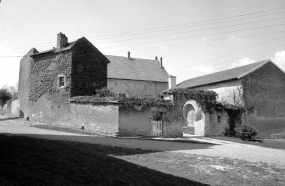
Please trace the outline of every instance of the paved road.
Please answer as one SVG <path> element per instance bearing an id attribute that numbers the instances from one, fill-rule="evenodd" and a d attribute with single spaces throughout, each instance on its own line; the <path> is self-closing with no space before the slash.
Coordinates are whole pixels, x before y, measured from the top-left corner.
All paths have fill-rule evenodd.
<path id="1" fill-rule="evenodd" d="M 225 157 L 233 159 L 239 159 L 251 162 L 257 162 L 272 163 L 284 168 L 285 166 L 285 150 L 272 149 L 268 148 L 225 141 L 212 139 L 203 137 L 194 137 L 196 136 L 174 139 L 148 139 L 114 138 L 98 136 L 92 136 L 48 130 L 40 129 L 19 124 L 16 122 L 9 122 L 9 120 L 0 120 L 0 133 L 4 133 L 7 135 L 21 135 L 54 140 L 63 140 L 81 142 L 124 147 L 129 148 L 138 148 L 146 150 L 161 151 L 169 151 L 210 156 L 221 157 Z"/>

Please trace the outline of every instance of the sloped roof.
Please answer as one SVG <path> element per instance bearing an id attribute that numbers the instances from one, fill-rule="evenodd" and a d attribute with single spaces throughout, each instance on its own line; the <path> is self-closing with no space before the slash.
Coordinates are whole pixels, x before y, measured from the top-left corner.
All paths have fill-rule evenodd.
<path id="1" fill-rule="evenodd" d="M 117 56 L 105 55 L 110 62 L 108 65 L 108 78 L 119 79 L 137 80 L 152 81 L 164 82 L 168 82 L 168 76 L 169 76 L 165 69 L 160 67 L 160 62 L 157 60 L 144 59 L 134 58 L 129 59 L 126 57 Z"/>
<path id="2" fill-rule="evenodd" d="M 46 54 L 54 53 L 68 50 L 72 48 L 76 42 L 78 40 L 71 42 L 67 44 L 68 45 L 64 47 L 59 49 L 57 48 L 55 48 L 47 50 L 31 55 L 33 58 L 33 56 L 37 56 L 41 55 Z"/>
<path id="3" fill-rule="evenodd" d="M 195 87 L 203 85 L 225 81 L 235 79 L 239 79 L 250 73 L 254 71 L 265 64 L 272 61 L 268 60 L 265 60 L 260 62 L 254 63 L 247 65 L 226 70 L 203 76 L 197 77 L 192 79 L 186 80 L 178 84 L 175 88 L 186 88 Z"/>

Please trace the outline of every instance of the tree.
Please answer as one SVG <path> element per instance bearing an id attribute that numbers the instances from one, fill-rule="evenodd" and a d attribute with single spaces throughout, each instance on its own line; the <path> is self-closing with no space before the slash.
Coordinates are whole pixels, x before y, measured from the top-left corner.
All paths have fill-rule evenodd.
<path id="1" fill-rule="evenodd" d="M 3 107 L 7 101 L 11 99 L 12 97 L 11 93 L 8 93 L 10 92 L 6 89 L 0 89 L 0 105 L 3 109 Z"/>
<path id="2" fill-rule="evenodd" d="M 12 96 L 12 98 L 13 100 L 18 99 L 18 81 L 15 86 L 8 86 L 6 83 L 2 88 L 2 89 L 6 89 Z"/>

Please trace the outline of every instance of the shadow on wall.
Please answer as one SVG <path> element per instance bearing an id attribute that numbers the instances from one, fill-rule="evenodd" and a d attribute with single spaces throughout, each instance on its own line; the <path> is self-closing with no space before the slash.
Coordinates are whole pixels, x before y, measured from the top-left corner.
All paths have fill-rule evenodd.
<path id="1" fill-rule="evenodd" d="M 115 155 L 123 156 L 128 155 L 150 153 L 156 151 L 147 151 L 140 149 L 136 149 L 117 147 L 106 146 L 97 144 L 86 144 L 73 142 L 49 140 L 19 136 L 8 137 L 10 136 L 0 135 L 0 147 L 2 154 L 2 161 L 0 165 L 1 181 L 4 185 L 16 185 L 20 184 L 27 185 L 32 185 L 35 183 L 40 183 L 43 185 L 128 185 L 205 185 L 205 184 L 157 171 L 110 156 Z"/>

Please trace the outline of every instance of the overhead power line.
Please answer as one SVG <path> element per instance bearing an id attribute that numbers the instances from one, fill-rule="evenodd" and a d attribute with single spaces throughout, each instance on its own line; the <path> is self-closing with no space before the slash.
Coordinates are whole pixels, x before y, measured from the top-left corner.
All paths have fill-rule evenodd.
<path id="1" fill-rule="evenodd" d="M 113 35 L 107 36 L 103 36 L 104 39 L 104 37 L 108 37 L 107 39 L 113 38 L 124 37 L 137 35 L 148 34 L 154 33 L 158 32 L 167 31 L 175 30 L 183 28 L 188 28 L 195 27 L 204 26 L 223 23 L 236 21 L 243 20 L 247 19 L 246 20 L 258 17 L 268 16 L 273 15 L 280 14 L 284 14 L 285 12 L 279 12 L 277 13 L 269 14 L 257 16 L 252 17 L 248 17 L 239 19 L 230 20 L 217 22 L 213 22 L 204 24 L 193 25 L 187 24 L 184 25 L 189 25 L 191 26 L 176 27 L 178 28 L 166 29 L 161 30 L 159 29 L 148 29 L 154 31 L 144 32 L 140 31 L 136 31 L 132 34 L 127 34 L 111 37 L 109 37 Z M 88 37 L 91 38 L 96 38 L 93 40 L 100 40 L 103 38 L 101 37 L 98 36 L 94 37 Z M 161 29 L 164 28 L 168 28 L 166 27 L 161 27 Z M 138 32 L 143 32 L 141 33 L 136 33 Z M 171 26 L 169 27 L 173 27 L 175 26 Z M 130 33 L 132 32 L 128 32 L 126 33 Z M 284 18 L 283 16 L 282 18 Z M 97 38 L 99 39 L 96 39 Z"/>
<path id="2" fill-rule="evenodd" d="M 179 24 L 170 26 L 160 27 L 149 29 L 135 31 L 125 32 L 113 34 L 101 35 L 94 37 L 88 37 L 90 38 L 94 38 L 101 37 L 101 38 L 106 36 L 106 37 L 110 38 L 110 36 L 116 35 L 120 35 L 124 34 L 140 32 L 144 31 L 153 30 L 161 29 L 166 28 L 174 27 L 182 25 L 186 25 L 200 23 L 214 21 L 229 19 L 237 17 L 241 17 L 248 16 L 252 15 L 257 14 L 268 12 L 271 12 L 277 10 L 284 10 L 284 8 L 279 8 L 277 9 L 273 9 L 265 11 L 253 12 L 254 13 L 243 14 L 235 16 L 228 17 L 224 18 L 216 19 L 202 21 L 198 21 L 185 24 Z M 44 43 L 37 43 L 24 45 L 20 45 L 8 46 L 10 47 L 25 46 L 38 45 L 36 46 L 43 44 L 53 44 L 53 42 L 48 42 Z M 277 12 L 279 13 L 274 13 L 265 15 L 255 16 L 256 17 L 266 16 L 283 13 L 285 12 Z M 248 19 L 253 18 L 255 17 L 251 17 L 247 18 L 242 18 L 244 19 Z M 234 21 L 236 20 L 229 20 L 225 22 Z M 202 26 L 200 25 L 193 25 L 196 26 Z M 119 37 L 124 37 L 125 36 L 121 36 Z M 140 34 L 144 34 L 146 33 L 142 33 Z M 236 19 L 239 20 L 241 19 Z M 118 37 L 120 36 L 116 36 Z"/>
<path id="3" fill-rule="evenodd" d="M 114 35 L 119 35 L 131 33 L 146 31 L 150 30 L 154 30 L 173 27 L 184 25 L 194 24 L 207 22 L 223 20 L 227 19 L 231 19 L 237 17 L 242 17 L 257 14 L 268 12 L 271 12 L 277 10 L 285 10 L 285 8 L 278 8 L 276 9 L 275 9 L 264 11 L 255 12 L 246 14 L 241 14 L 236 16 L 232 16 L 223 18 L 215 19 L 200 21 L 196 21 L 188 23 L 172 25 L 173 26 L 158 27 L 150 29 L 139 30 L 137 31 L 124 32 L 113 34 L 100 35 L 96 37 L 108 37 Z M 284 13 L 282 12 L 278 12 L 278 14 L 280 13 Z M 274 13 L 272 14 L 268 14 L 271 15 L 276 14 Z M 267 16 L 269 15 L 265 15 L 263 16 Z M 232 21 L 234 20 L 229 20 Z M 251 18 L 250 16 L 249 18 Z"/>
<path id="4" fill-rule="evenodd" d="M 236 51 L 232 53 L 230 53 L 226 55 L 221 56 L 217 58 L 211 59 L 198 64 L 196 65 L 198 65 L 210 62 L 210 61 L 214 61 L 218 59 L 224 58 L 225 57 L 230 56 L 234 54 L 242 52 L 256 47 L 269 43 L 273 41 L 278 40 L 282 38 L 285 38 L 285 36 L 281 36 L 283 37 L 280 37 L 264 42 L 258 44 L 244 49 L 242 50 Z M 174 71 L 174 72 L 182 70 L 186 68 L 187 67 L 185 67 L 175 70 Z"/>
<path id="5" fill-rule="evenodd" d="M 285 23 L 283 24 L 269 25 L 267 26 L 257 27 L 245 29 L 234 30 L 228 31 L 219 32 L 210 34 L 205 34 L 193 36 L 185 37 L 174 38 L 170 39 L 162 40 L 152 41 L 136 43 L 132 44 L 120 45 L 108 47 L 101 47 L 101 49 L 108 48 L 113 48 L 117 47 L 128 46 L 144 44 L 152 43 L 156 43 L 164 41 L 170 41 L 183 39 L 187 39 L 201 37 L 216 35 L 227 33 L 237 32 L 241 31 L 245 31 L 259 29 L 272 27 L 277 26 L 281 26 L 285 25 Z"/>
<path id="6" fill-rule="evenodd" d="M 246 23 L 239 24 L 228 26 L 215 27 L 211 28 L 196 30 L 187 31 L 175 33 L 165 34 L 158 35 L 152 36 L 143 37 L 131 39 L 127 39 L 114 41 L 112 42 L 116 42 L 129 41 L 139 39 L 146 39 L 155 37 L 171 35 L 176 35 L 184 33 L 188 33 L 200 31 L 212 30 L 220 28 L 234 27 L 236 26 L 249 24 L 256 23 L 264 22 L 268 21 L 284 19 L 283 16 L 282 18 L 272 19 L 268 20 L 258 21 Z M 12 48 L 15 49 L 23 49 L 27 47 L 14 47 L 16 48 Z M 109 42 L 104 42 L 100 43 L 96 43 L 96 45 L 98 44 L 111 43 Z M 90 41 L 92 41 L 91 39 Z"/>
<path id="7" fill-rule="evenodd" d="M 144 37 L 134 38 L 119 40 L 114 41 L 112 42 L 117 42 L 128 41 L 136 39 L 144 39 L 156 37 L 162 36 L 175 35 L 186 33 L 190 33 L 200 31 L 215 30 L 213 29 L 224 28 L 233 27 L 237 26 L 250 24 L 255 23 L 253 24 L 263 22 L 276 20 L 285 19 L 284 17 L 282 17 L 280 18 L 273 19 L 267 20 L 257 21 L 246 23 L 237 24 L 228 26 L 213 27 L 213 28 L 202 29 L 186 31 L 175 33 L 162 34 L 158 35 Z M 107 41 L 108 42 L 95 43 L 98 44 L 111 43 Z"/>
<path id="8" fill-rule="evenodd" d="M 285 44 L 281 44 L 283 45 L 279 45 L 279 46 L 268 49 L 261 51 L 259 51 L 259 52 L 248 55 L 246 57 L 251 56 L 265 52 L 275 49 L 280 47 L 285 46 Z M 243 58 L 239 58 L 232 60 L 220 63 L 215 64 L 215 66 L 217 66 L 231 62 L 245 58 L 245 57 L 241 57 Z M 199 69 L 191 71 L 192 72 L 200 71 L 204 69 L 205 69 L 207 68 L 203 68 Z M 180 75 L 185 74 L 190 72 L 183 72 L 185 73 L 179 73 L 175 75 Z M 203 62 L 199 64 L 200 65 L 201 64 L 205 62 Z M 193 66 L 199 66 L 197 65 L 195 65 Z"/>
<path id="9" fill-rule="evenodd" d="M 196 42 L 185 42 L 187 43 L 182 43 L 170 45 L 157 46 L 151 47 L 139 48 L 131 49 L 132 51 L 136 50 L 140 50 L 149 49 L 156 48 L 169 47 L 182 45 L 193 44 L 198 43 Z M 278 32 L 273 32 L 258 34 L 244 35 L 246 36 L 235 37 L 235 39 L 239 39 L 253 36 L 257 36 L 269 34 L 284 33 L 284 31 L 276 31 Z M 207 42 L 212 41 L 210 42 L 215 41 L 219 41 L 227 39 L 228 38 L 219 38 L 221 39 L 207 40 Z M 127 51 L 125 50 L 116 50 L 115 52 L 123 51 Z"/>
<path id="10" fill-rule="evenodd" d="M 154 48 L 169 47 L 181 45 L 191 44 L 195 44 L 193 42 L 189 43 L 189 42 L 185 43 L 182 43 L 171 45 L 158 46 L 152 47 L 139 48 L 135 49 L 131 49 L 132 51 L 137 50 L 149 49 Z M 278 31 L 276 32 L 271 32 L 267 33 L 255 34 L 247 35 L 234 38 L 236 39 L 245 38 L 247 37 L 256 36 L 269 34 L 284 33 L 284 31 Z M 210 41 L 214 41 L 225 40 L 225 38 L 219 38 L 221 39 L 207 40 L 208 42 Z M 23 57 L 21 56 L 0 56 L 1 57 Z M 115 52 L 123 51 L 127 51 L 125 50 L 116 50 Z M 79 51 L 87 51 L 85 50 L 76 50 Z M 246 50 L 248 49 L 243 49 Z M 267 43 L 266 41 L 265 43 Z"/>

